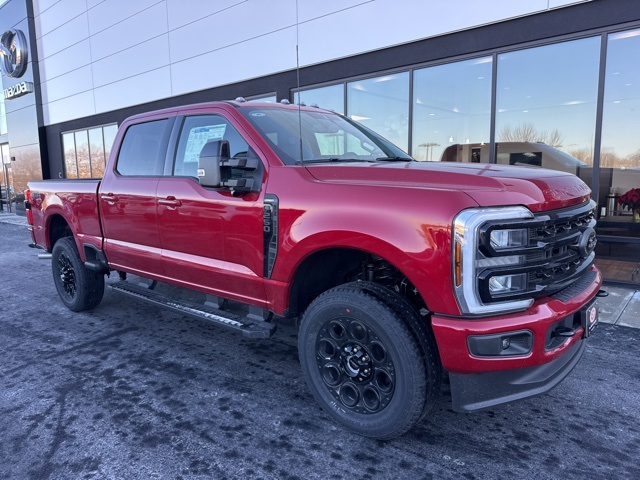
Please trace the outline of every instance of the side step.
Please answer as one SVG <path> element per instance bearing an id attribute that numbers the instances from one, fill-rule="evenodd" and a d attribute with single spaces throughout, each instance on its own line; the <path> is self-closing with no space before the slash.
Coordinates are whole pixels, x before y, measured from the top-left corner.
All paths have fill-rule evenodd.
<path id="1" fill-rule="evenodd" d="M 269 338 L 275 333 L 277 325 L 263 321 L 255 320 L 255 316 L 241 316 L 234 313 L 189 302 L 178 302 L 166 296 L 144 287 L 124 281 L 107 285 L 114 291 L 125 294 L 195 318 L 207 320 L 221 326 L 240 332 L 246 337 L 256 339 Z"/>

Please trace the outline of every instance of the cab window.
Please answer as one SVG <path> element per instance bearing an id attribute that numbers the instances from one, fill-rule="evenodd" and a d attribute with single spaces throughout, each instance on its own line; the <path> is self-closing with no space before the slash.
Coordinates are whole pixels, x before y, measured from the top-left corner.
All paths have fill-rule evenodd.
<path id="1" fill-rule="evenodd" d="M 173 171 L 174 176 L 188 176 L 197 177 L 198 161 L 201 150 L 208 141 L 225 140 L 229 142 L 231 158 L 245 157 L 249 154 L 255 156 L 254 152 L 249 153 L 249 147 L 247 143 L 235 128 L 224 117 L 217 115 L 189 116 L 184 121 L 178 145 Z"/>
<path id="2" fill-rule="evenodd" d="M 168 118 L 129 126 L 126 132 L 120 148 L 116 165 L 116 171 L 120 174 L 126 176 L 157 176 L 162 174 L 165 156 L 163 147 L 163 140 L 166 136 L 166 132 L 170 125 Z"/>

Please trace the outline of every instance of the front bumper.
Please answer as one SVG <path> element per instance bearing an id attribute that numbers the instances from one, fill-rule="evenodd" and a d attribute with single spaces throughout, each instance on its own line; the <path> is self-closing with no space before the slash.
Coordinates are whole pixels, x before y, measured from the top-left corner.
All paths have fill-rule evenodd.
<path id="1" fill-rule="evenodd" d="M 452 406 L 454 411 L 461 412 L 466 412 L 478 410 L 544 393 L 554 387 L 564 379 L 578 362 L 582 355 L 586 346 L 586 339 L 582 339 L 570 347 L 563 356 L 543 365 L 512 370 L 471 374 L 459 374 L 451 372 L 449 375 L 452 395 Z"/>
<path id="2" fill-rule="evenodd" d="M 568 296 L 564 291 L 556 295 L 539 300 L 524 312 L 479 319 L 462 319 L 432 315 L 432 324 L 443 367 L 450 375 L 453 406 L 455 411 L 471 411 L 539 394 L 549 390 L 566 377 L 581 357 L 586 344 L 584 327 L 580 326 L 580 309 L 594 299 L 602 284 L 601 273 L 593 266 L 586 282 Z M 523 354 L 507 356 L 473 355 L 470 351 L 469 337 L 499 336 L 511 332 L 529 332 L 533 338 L 530 350 Z M 552 331 L 573 327 L 574 333 L 571 337 L 552 337 Z"/>

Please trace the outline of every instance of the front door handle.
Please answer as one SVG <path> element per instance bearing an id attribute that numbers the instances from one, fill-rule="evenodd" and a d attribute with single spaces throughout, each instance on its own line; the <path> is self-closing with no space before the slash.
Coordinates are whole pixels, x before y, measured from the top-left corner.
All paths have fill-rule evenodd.
<path id="1" fill-rule="evenodd" d="M 182 205 L 181 201 L 172 196 L 169 196 L 164 199 L 159 199 L 158 201 L 159 205 L 167 206 L 168 207 L 172 208 L 176 208 Z"/>

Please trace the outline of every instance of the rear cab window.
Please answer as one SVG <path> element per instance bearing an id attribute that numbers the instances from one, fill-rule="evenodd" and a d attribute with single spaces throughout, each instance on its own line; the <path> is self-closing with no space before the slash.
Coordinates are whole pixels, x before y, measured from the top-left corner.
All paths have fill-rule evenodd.
<path id="1" fill-rule="evenodd" d="M 162 175 L 165 157 L 166 138 L 173 122 L 168 119 L 163 119 L 132 125 L 127 129 L 121 145 L 116 164 L 116 172 L 124 176 L 157 176 Z"/>

